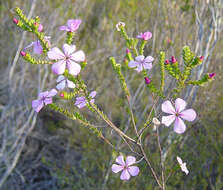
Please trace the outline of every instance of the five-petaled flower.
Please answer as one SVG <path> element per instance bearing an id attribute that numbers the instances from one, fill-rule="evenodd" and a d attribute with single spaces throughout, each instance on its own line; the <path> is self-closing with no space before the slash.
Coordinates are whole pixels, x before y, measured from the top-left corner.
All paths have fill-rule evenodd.
<path id="1" fill-rule="evenodd" d="M 60 26 L 59 30 L 60 28 L 60 30 L 64 30 L 68 32 L 75 32 L 79 27 L 82 21 L 79 19 L 69 19 L 67 22 L 67 26 Z"/>
<path id="2" fill-rule="evenodd" d="M 56 83 L 58 83 L 56 87 L 58 90 L 62 90 L 66 87 L 71 88 L 75 88 L 75 84 L 71 81 L 66 78 L 62 75 L 59 75 L 56 81 L 58 82 Z"/>
<path id="3" fill-rule="evenodd" d="M 139 173 L 139 168 L 136 166 L 131 166 L 136 163 L 136 158 L 132 156 L 127 156 L 126 161 L 125 163 L 124 158 L 124 157 L 120 155 L 116 159 L 116 163 L 119 163 L 117 164 L 113 164 L 112 166 L 112 170 L 114 173 L 118 173 L 118 172 L 122 171 L 121 176 L 120 174 L 120 179 L 123 180 L 129 180 L 131 176 L 137 176 Z"/>
<path id="4" fill-rule="evenodd" d="M 184 123 L 182 119 L 189 121 L 191 121 L 195 120 L 196 116 L 196 112 L 192 109 L 189 109 L 185 110 L 186 104 L 187 104 L 183 99 L 177 98 L 175 101 L 175 110 L 170 101 L 168 101 L 168 100 L 163 103 L 161 107 L 162 111 L 172 115 L 164 116 L 162 118 L 162 124 L 166 125 L 167 127 L 170 126 L 175 120 L 174 127 L 174 131 L 179 134 L 184 133 L 186 129 L 186 125 Z"/>
<path id="5" fill-rule="evenodd" d="M 42 109 L 44 105 L 51 104 L 52 102 L 52 97 L 56 95 L 57 94 L 57 90 L 53 89 L 52 90 L 43 92 L 40 93 L 37 100 L 33 100 L 32 102 L 32 106 L 35 111 L 38 112 Z"/>
<path id="6" fill-rule="evenodd" d="M 177 160 L 179 164 L 182 171 L 185 172 L 186 175 L 188 175 L 189 171 L 186 166 L 186 165 L 185 161 L 184 164 L 181 158 L 177 156 Z"/>
<path id="7" fill-rule="evenodd" d="M 120 27 L 125 27 L 125 23 L 123 22 L 119 22 L 116 24 L 116 28 L 118 32 L 119 31 L 121 30 Z"/>
<path id="8" fill-rule="evenodd" d="M 85 61 L 85 55 L 83 51 L 81 50 L 75 52 L 77 46 L 73 45 L 64 44 L 63 47 L 63 52 L 58 48 L 56 47 L 52 48 L 48 53 L 48 58 L 52 60 L 58 60 L 52 66 L 52 71 L 56 74 L 60 75 L 64 73 L 66 68 L 67 67 L 70 74 L 74 75 L 78 75 L 80 73 L 81 67 L 78 63 L 81 62 Z"/>
<path id="9" fill-rule="evenodd" d="M 142 55 L 140 55 L 136 57 L 134 62 L 134 60 L 131 60 L 128 65 L 131 68 L 138 67 L 135 69 L 137 72 L 141 72 L 143 69 L 147 69 L 148 70 L 152 68 L 152 63 L 154 59 L 152 56 L 147 56 L 146 58 Z"/>
<path id="10" fill-rule="evenodd" d="M 148 31 L 147 32 L 141 33 L 139 35 L 138 34 L 136 38 L 145 40 L 146 41 L 152 38 L 152 33 Z"/>
<path id="11" fill-rule="evenodd" d="M 32 42 L 28 45 L 28 46 L 23 49 L 25 49 L 29 48 L 33 46 L 33 52 L 36 54 L 42 54 L 43 50 L 42 46 L 39 40 L 36 41 Z M 49 36 L 45 36 L 45 38 L 44 38 L 47 42 L 50 47 L 50 40 L 49 42 L 50 37 Z"/>
<path id="12" fill-rule="evenodd" d="M 79 108 L 81 109 L 81 108 L 85 107 L 87 103 L 87 99 L 83 96 L 79 97 L 77 97 L 76 100 L 75 104 L 73 105 L 75 105 Z M 89 95 L 90 101 L 90 103 L 94 103 L 95 99 L 94 98 L 96 95 L 96 91 L 92 91 Z"/>

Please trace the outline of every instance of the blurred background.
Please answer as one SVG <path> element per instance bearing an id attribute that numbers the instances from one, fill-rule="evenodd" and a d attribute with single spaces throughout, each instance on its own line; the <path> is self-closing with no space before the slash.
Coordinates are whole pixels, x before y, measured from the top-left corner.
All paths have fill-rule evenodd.
<path id="1" fill-rule="evenodd" d="M 168 155 L 166 167 L 169 172 L 172 168 L 177 171 L 168 180 L 167 184 L 168 190 L 196 190 L 207 189 L 214 190 L 223 189 L 223 146 L 222 142 L 223 134 L 223 87 L 222 78 L 223 67 L 222 63 L 223 55 L 222 23 L 223 19 L 223 0 L 52 0 L 6 0 L 0 2 L 0 98 L 0 190 L 39 190 L 114 189 L 143 189 L 147 190 L 158 189 L 144 162 L 140 162 L 140 175 L 127 182 L 121 181 L 117 175 L 111 173 L 111 165 L 114 161 L 116 154 L 110 147 L 78 123 L 71 121 L 47 108 L 43 109 L 37 116 L 31 108 L 31 101 L 36 98 L 39 92 L 55 87 L 55 76 L 48 65 L 29 65 L 18 55 L 22 49 L 36 39 L 33 35 L 25 32 L 16 27 L 12 20 L 15 15 L 13 9 L 18 6 L 30 17 L 39 16 L 46 35 L 51 37 L 51 45 L 61 47 L 66 36 L 63 32 L 58 30 L 59 26 L 64 25 L 69 18 L 82 18 L 82 23 L 75 37 L 75 44 L 86 53 L 88 64 L 82 75 L 90 90 L 97 90 L 96 103 L 120 129 L 127 130 L 130 123 L 129 118 L 126 114 L 126 107 L 119 83 L 108 60 L 109 56 L 114 56 L 120 64 L 124 61 L 125 53 L 124 41 L 116 30 L 115 25 L 120 21 L 125 22 L 128 34 L 133 37 L 140 33 L 148 30 L 153 33 L 153 37 L 146 46 L 145 55 L 151 55 L 155 58 L 152 76 L 155 81 L 159 81 L 158 55 L 161 50 L 165 51 L 167 58 L 173 55 L 182 62 L 181 52 L 183 46 L 189 45 L 196 55 L 204 55 L 204 62 L 193 75 L 193 79 L 198 79 L 203 73 L 216 72 L 215 80 L 204 87 L 186 89 L 181 96 L 198 112 L 198 118 L 196 123 L 190 126 L 179 144 L 175 144 Z M 147 111 L 151 105 L 145 90 L 144 81 L 136 76 L 136 72 L 124 72 L 134 99 L 134 111 L 138 123 L 143 123 L 146 117 Z M 147 130 L 145 137 L 145 143 L 148 147 L 148 152 L 155 168 L 159 171 L 159 153 L 152 130 Z M 186 162 L 190 173 L 187 177 L 176 168 L 174 159 L 179 153 Z M 123 146 L 113 131 L 106 130 L 105 135 L 114 142 L 115 146 Z M 88 119 L 95 121 L 91 113 L 83 110 Z M 166 138 L 162 136 L 161 141 L 165 145 Z M 100 126 L 105 127 L 103 122 L 97 120 Z M 167 83 L 172 86 L 171 79 L 167 78 Z"/>

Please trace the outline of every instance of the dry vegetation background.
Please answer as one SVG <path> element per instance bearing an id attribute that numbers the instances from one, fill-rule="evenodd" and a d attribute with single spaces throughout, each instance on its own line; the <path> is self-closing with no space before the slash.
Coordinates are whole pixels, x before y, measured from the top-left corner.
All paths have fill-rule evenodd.
<path id="1" fill-rule="evenodd" d="M 195 189 L 193 190 L 207 189 L 214 190 L 223 189 L 223 119 L 222 115 L 223 109 L 222 67 L 223 53 L 222 27 L 223 19 L 223 0 L 217 0 L 4 0 L 0 0 L 0 9 L 0 115 L 0 189 L 8 190 L 91 189 L 143 189 L 150 190 L 154 189 L 154 182 L 143 163 L 140 166 L 141 174 L 127 182 L 123 182 L 115 175 L 111 174 L 110 168 L 114 158 L 114 153 L 109 146 L 98 139 L 77 123 L 70 121 L 46 108 L 37 116 L 31 108 L 31 101 L 36 98 L 38 92 L 55 86 L 55 77 L 51 72 L 49 66 L 32 66 L 23 61 L 19 56 L 20 50 L 34 40 L 34 36 L 18 29 L 11 20 L 14 16 L 13 9 L 18 6 L 29 16 L 40 16 L 46 35 L 51 36 L 52 45 L 62 46 L 65 37 L 64 33 L 58 30 L 59 25 L 64 25 L 69 18 L 81 18 L 83 22 L 75 40 L 78 47 L 87 53 L 88 65 L 84 73 L 84 77 L 90 89 L 98 91 L 96 102 L 113 121 L 123 129 L 131 122 L 120 113 L 125 113 L 123 99 L 119 99 L 122 95 L 119 84 L 108 60 L 108 56 L 115 56 L 121 63 L 125 53 L 124 42 L 115 28 L 115 24 L 119 21 L 125 21 L 129 35 L 136 36 L 139 32 L 149 30 L 153 33 L 153 39 L 148 43 L 145 53 L 157 57 L 160 50 L 166 51 L 167 56 L 175 55 L 180 61 L 181 50 L 184 45 L 188 45 L 199 55 L 204 55 L 204 64 L 197 69 L 198 73 L 193 75 L 196 79 L 204 72 L 216 72 L 216 79 L 210 84 L 202 88 L 187 89 L 181 97 L 187 99 L 199 114 L 198 122 L 186 132 L 180 145 L 171 151 L 176 152 L 181 149 L 190 170 L 190 175 L 186 176 L 179 172 L 169 179 L 167 190 L 177 189 L 184 190 Z M 147 95 L 143 94 L 144 82 L 139 80 L 134 73 L 126 77 L 132 85 L 131 92 L 135 98 L 135 111 L 138 122 L 142 122 L 149 106 Z M 153 139 L 148 130 L 147 139 L 148 147 L 153 148 Z M 156 164 L 156 150 L 150 150 L 153 154 L 154 165 L 158 167 L 158 161 Z M 106 135 L 110 138 L 117 138 L 110 130 Z M 153 75 L 154 79 L 159 80 L 159 76 Z M 154 66 L 153 73 L 158 71 Z M 87 117 L 92 118 L 89 112 Z M 168 85 L 173 85 L 170 80 Z"/>

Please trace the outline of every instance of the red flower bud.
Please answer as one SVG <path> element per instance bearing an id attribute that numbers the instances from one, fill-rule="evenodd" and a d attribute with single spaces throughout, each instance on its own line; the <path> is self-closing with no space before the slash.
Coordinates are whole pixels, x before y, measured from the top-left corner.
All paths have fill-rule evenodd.
<path id="1" fill-rule="evenodd" d="M 130 53 L 130 51 L 127 47 L 126 52 L 126 54 Z"/>
<path id="2" fill-rule="evenodd" d="M 200 58 L 200 61 L 203 61 L 204 57 L 205 56 L 200 56 L 199 60 Z"/>
<path id="3" fill-rule="evenodd" d="M 18 20 L 15 18 L 13 18 L 13 22 L 16 24 L 18 24 Z"/>
<path id="4" fill-rule="evenodd" d="M 173 56 L 171 58 L 171 62 L 173 63 L 177 62 L 176 58 Z"/>
<path id="5" fill-rule="evenodd" d="M 26 56 L 26 52 L 22 51 L 20 53 L 21 56 Z"/>
<path id="6" fill-rule="evenodd" d="M 170 63 L 169 60 L 165 60 L 165 64 L 168 65 Z"/>
<path id="7" fill-rule="evenodd" d="M 210 79 L 214 78 L 216 75 L 216 73 L 209 73 L 208 75 Z"/>
<path id="8" fill-rule="evenodd" d="M 147 77 L 144 78 L 146 85 L 147 83 L 147 85 L 151 83 L 151 80 Z"/>

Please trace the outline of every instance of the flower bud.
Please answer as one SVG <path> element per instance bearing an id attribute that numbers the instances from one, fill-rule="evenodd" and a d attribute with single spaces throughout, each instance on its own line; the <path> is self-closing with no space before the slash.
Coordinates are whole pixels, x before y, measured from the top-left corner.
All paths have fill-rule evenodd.
<path id="1" fill-rule="evenodd" d="M 13 22 L 16 24 L 18 24 L 18 20 L 15 18 L 13 18 Z"/>
<path id="2" fill-rule="evenodd" d="M 216 75 L 216 73 L 209 73 L 208 75 L 210 79 L 214 78 Z"/>
<path id="3" fill-rule="evenodd" d="M 199 58 L 201 62 L 202 61 L 204 60 L 204 56 L 200 56 Z"/>
<path id="4" fill-rule="evenodd" d="M 154 117 L 152 121 L 154 125 L 159 126 L 161 124 L 159 120 L 155 117 Z"/>
<path id="5" fill-rule="evenodd" d="M 126 54 L 130 53 L 130 51 L 127 47 L 126 52 Z"/>
<path id="6" fill-rule="evenodd" d="M 20 53 L 21 56 L 26 56 L 26 52 L 22 51 Z"/>
<path id="7" fill-rule="evenodd" d="M 147 85 L 151 83 L 151 80 L 147 77 L 145 77 L 144 80 L 145 80 L 145 84 L 147 84 Z"/>
<path id="8" fill-rule="evenodd" d="M 60 97 L 64 98 L 64 93 L 60 93 Z"/>
<path id="9" fill-rule="evenodd" d="M 171 58 L 171 62 L 174 63 L 178 62 L 177 61 L 175 57 L 173 55 Z"/>
<path id="10" fill-rule="evenodd" d="M 124 27 L 125 27 L 125 23 L 123 22 L 118 22 L 116 25 L 116 27 L 117 31 L 121 31 L 121 29 L 119 28 Z"/>
<path id="11" fill-rule="evenodd" d="M 165 59 L 165 64 L 168 65 L 170 63 L 168 59 L 166 61 Z"/>

